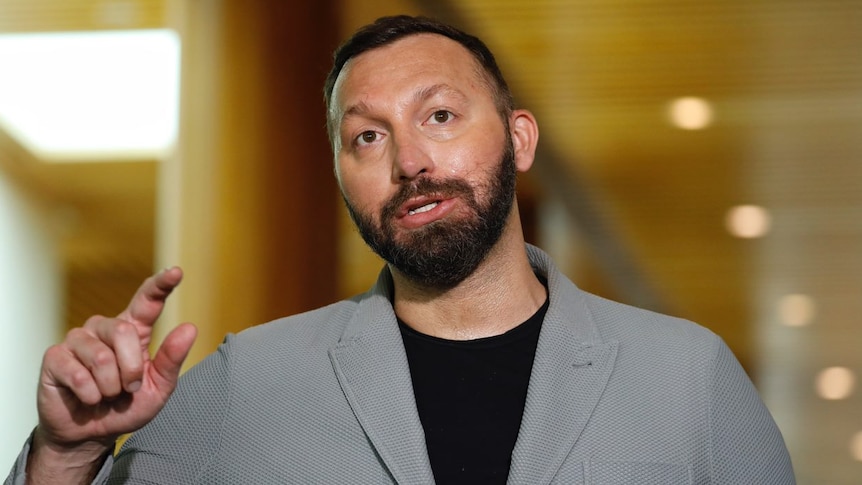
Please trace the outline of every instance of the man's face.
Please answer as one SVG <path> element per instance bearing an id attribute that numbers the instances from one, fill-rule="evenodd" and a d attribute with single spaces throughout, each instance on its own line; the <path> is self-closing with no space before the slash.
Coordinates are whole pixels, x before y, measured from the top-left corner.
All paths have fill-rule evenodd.
<path id="1" fill-rule="evenodd" d="M 454 41 L 438 35 L 419 34 L 364 53 L 348 62 L 335 85 L 331 114 L 337 131 L 335 138 L 335 170 L 348 210 L 366 242 L 399 272 L 418 283 L 439 288 L 453 287 L 474 271 L 500 237 L 511 213 L 516 173 L 511 137 L 498 113 L 488 84 L 470 53 Z"/>

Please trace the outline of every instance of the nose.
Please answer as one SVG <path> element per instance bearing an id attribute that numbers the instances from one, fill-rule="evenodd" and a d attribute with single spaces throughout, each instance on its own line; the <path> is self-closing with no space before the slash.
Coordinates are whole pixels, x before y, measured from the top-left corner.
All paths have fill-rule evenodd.
<path id="1" fill-rule="evenodd" d="M 427 148 L 419 140 L 415 140 L 402 135 L 394 147 L 394 158 L 392 166 L 392 178 L 394 182 L 401 182 L 407 180 L 411 180 L 424 173 L 433 171 L 434 166 L 434 162 Z"/>

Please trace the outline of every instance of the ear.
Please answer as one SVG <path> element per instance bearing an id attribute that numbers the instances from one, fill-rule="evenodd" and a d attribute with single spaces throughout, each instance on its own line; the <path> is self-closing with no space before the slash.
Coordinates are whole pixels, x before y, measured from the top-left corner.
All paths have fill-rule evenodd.
<path id="1" fill-rule="evenodd" d="M 536 120 L 532 113 L 523 109 L 519 109 L 512 112 L 510 116 L 509 123 L 514 151 L 515 159 L 515 164 L 518 171 L 525 172 L 529 170 L 533 163 L 539 135 L 538 125 Z"/>

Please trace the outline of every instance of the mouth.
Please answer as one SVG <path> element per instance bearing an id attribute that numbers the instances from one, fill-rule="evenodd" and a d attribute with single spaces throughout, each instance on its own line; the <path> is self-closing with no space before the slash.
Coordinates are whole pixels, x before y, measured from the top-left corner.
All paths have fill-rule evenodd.
<path id="1" fill-rule="evenodd" d="M 416 196 L 409 199 L 402 203 L 395 214 L 400 218 L 424 214 L 437 208 L 447 200 L 447 198 L 439 194 L 427 194 L 429 195 Z"/>
<path id="2" fill-rule="evenodd" d="M 433 202 L 411 209 L 407 209 L 407 214 L 411 216 L 414 215 L 430 211 L 439 205 L 440 201 L 433 201 Z"/>
<path id="3" fill-rule="evenodd" d="M 395 220 L 403 227 L 409 229 L 415 229 L 435 222 L 447 217 L 457 206 L 454 198 L 448 198 L 438 195 L 434 196 L 426 196 L 414 198 L 404 203 L 395 214 Z"/>

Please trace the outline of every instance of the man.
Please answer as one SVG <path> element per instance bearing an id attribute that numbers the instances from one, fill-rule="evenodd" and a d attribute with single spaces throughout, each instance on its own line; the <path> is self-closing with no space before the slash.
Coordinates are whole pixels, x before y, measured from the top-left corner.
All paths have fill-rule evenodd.
<path id="1" fill-rule="evenodd" d="M 355 298 L 228 336 L 221 347 L 177 382 L 178 371 L 196 335 L 191 324 L 173 330 L 151 361 L 146 351 L 153 324 L 182 273 L 174 267 L 149 278 L 118 318 L 94 317 L 46 352 L 38 393 L 40 421 L 8 480 L 15 483 L 302 483 L 654 483 L 793 484 L 790 461 L 778 429 L 733 355 L 717 336 L 693 324 L 614 303 L 580 291 L 558 271 L 543 252 L 524 243 L 514 192 L 516 172 L 531 168 L 538 136 L 537 122 L 528 111 L 513 108 L 510 92 L 490 52 L 478 39 L 426 18 L 386 17 L 361 30 L 338 50 L 325 90 L 336 175 L 347 207 L 367 243 L 388 262 L 373 289 Z M 137 430 L 114 459 L 109 453 L 118 435 Z"/>

